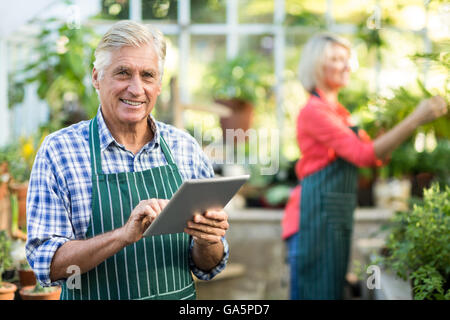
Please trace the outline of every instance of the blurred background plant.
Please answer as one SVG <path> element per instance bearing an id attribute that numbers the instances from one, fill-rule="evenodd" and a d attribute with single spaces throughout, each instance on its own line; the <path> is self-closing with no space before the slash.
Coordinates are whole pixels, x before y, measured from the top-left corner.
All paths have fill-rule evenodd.
<path id="1" fill-rule="evenodd" d="M 34 162 L 36 154 L 47 133 L 45 130 L 42 135 L 37 134 L 27 137 L 20 137 L 17 142 L 12 143 L 4 147 L 0 148 L 0 163 L 4 161 L 8 163 L 8 169 L 13 183 L 26 183 L 29 179 Z"/>
<path id="2" fill-rule="evenodd" d="M 376 259 L 374 264 L 382 264 L 384 268 L 394 272 L 403 279 L 411 281 L 414 299 L 421 300 L 427 299 L 438 300 L 450 300 L 450 187 L 446 186 L 441 189 L 438 184 L 433 184 L 431 188 L 424 190 L 424 199 L 414 205 L 412 211 L 398 212 L 393 218 L 386 244 L 385 255 Z"/>
<path id="3" fill-rule="evenodd" d="M 209 70 L 205 78 L 205 84 L 210 95 L 216 99 L 236 99 L 249 102 L 255 105 L 260 101 L 266 99 L 270 93 L 270 89 L 273 81 L 273 77 L 270 73 L 266 65 L 261 63 L 261 58 L 258 54 L 247 53 L 228 60 L 224 58 L 210 64 Z"/>

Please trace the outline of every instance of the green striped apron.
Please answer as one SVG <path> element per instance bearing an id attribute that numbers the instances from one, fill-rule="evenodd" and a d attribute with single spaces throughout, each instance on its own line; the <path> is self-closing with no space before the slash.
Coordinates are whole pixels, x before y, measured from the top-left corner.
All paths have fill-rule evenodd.
<path id="1" fill-rule="evenodd" d="M 81 289 L 70 289 L 64 283 L 61 296 L 61 300 L 69 300 L 80 299 L 85 300 L 154 299 L 196 299 L 196 292 L 188 261 L 190 238 L 186 233 L 178 233 L 144 238 L 133 244 L 126 247 L 91 270 L 81 275 Z M 142 200 L 153 198 L 170 199 L 182 183 L 182 179 L 168 146 L 162 136 L 160 142 L 161 147 L 168 164 L 139 172 L 125 172 L 110 174 L 103 174 L 102 169 L 97 117 L 90 122 L 90 137 L 89 141 L 91 158 L 92 176 L 92 214 L 86 236 L 88 238 L 122 227 L 127 221 L 133 208 Z"/>
<path id="2" fill-rule="evenodd" d="M 349 258 L 353 225 L 353 215 L 357 202 L 357 167 L 341 158 L 337 159 L 319 171 L 304 178 L 301 182 L 302 187 L 301 191 L 299 245 L 297 261 L 298 265 L 298 295 L 299 299 L 329 300 L 342 299 Z M 356 132 L 357 128 L 351 128 Z"/>

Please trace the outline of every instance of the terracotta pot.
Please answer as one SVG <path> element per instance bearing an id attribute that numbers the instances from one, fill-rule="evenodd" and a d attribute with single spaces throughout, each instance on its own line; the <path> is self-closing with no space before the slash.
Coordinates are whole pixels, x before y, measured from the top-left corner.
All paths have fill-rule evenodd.
<path id="1" fill-rule="evenodd" d="M 20 289 L 19 293 L 22 299 L 25 300 L 60 300 L 61 288 L 62 287 L 56 287 L 58 288 L 51 292 L 41 293 L 31 293 L 31 292 L 34 288 L 34 286 L 27 286 Z"/>
<path id="2" fill-rule="evenodd" d="M 251 126 L 253 118 L 254 110 L 254 106 L 249 102 L 237 99 L 231 99 L 227 100 L 221 99 L 214 100 L 218 103 L 226 106 L 232 110 L 231 116 L 226 118 L 220 118 L 220 122 L 223 132 L 223 136 L 225 140 L 226 136 L 226 129 L 231 129 L 235 130 L 240 129 L 247 131 Z"/>
<path id="3" fill-rule="evenodd" d="M 15 294 L 16 289 L 17 291 L 17 286 L 14 284 L 7 282 L 4 282 L 0 283 L 0 300 L 14 300 Z"/>
<path id="4" fill-rule="evenodd" d="M 20 282 L 21 287 L 30 286 L 32 286 L 36 285 L 36 278 L 34 273 L 33 270 L 18 270 Z"/>
<path id="5" fill-rule="evenodd" d="M 23 183 L 21 184 L 12 184 L 10 187 L 12 193 L 17 195 L 19 212 L 18 217 L 18 227 L 22 229 L 26 229 L 26 202 L 28 186 L 28 183 Z"/>

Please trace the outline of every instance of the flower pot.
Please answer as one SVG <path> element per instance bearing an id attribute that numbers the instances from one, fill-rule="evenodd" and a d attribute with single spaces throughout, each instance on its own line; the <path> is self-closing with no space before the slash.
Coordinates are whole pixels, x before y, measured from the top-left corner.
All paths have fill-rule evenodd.
<path id="1" fill-rule="evenodd" d="M 229 100 L 221 99 L 216 99 L 215 102 L 224 105 L 232 110 L 231 116 L 225 118 L 225 117 L 220 118 L 220 122 L 223 132 L 224 141 L 226 138 L 226 130 L 230 129 L 234 130 L 241 129 L 245 132 L 250 128 L 253 119 L 254 109 L 253 105 L 249 102 L 237 99 L 227 99 Z M 237 137 L 239 138 L 235 138 L 240 142 L 244 142 L 245 138 Z"/>
<path id="2" fill-rule="evenodd" d="M 59 300 L 60 298 L 61 291 L 61 287 L 56 287 L 54 291 L 48 292 L 36 293 L 32 293 L 34 286 L 27 286 L 22 288 L 19 292 L 20 296 L 21 296 L 22 300 Z"/>
<path id="3" fill-rule="evenodd" d="M 12 193 L 17 195 L 18 203 L 18 208 L 19 212 L 18 217 L 18 227 L 22 229 L 26 229 L 26 202 L 28 186 L 28 183 L 22 183 L 20 184 L 12 184 L 10 187 Z"/>
<path id="4" fill-rule="evenodd" d="M 34 273 L 33 270 L 30 269 L 26 270 L 22 269 L 24 270 L 18 270 L 20 282 L 21 287 L 29 286 L 33 286 L 36 285 L 36 278 Z"/>
<path id="5" fill-rule="evenodd" d="M 14 300 L 15 294 L 16 289 L 17 291 L 17 286 L 14 284 L 7 282 L 4 282 L 0 283 L 0 300 Z"/>

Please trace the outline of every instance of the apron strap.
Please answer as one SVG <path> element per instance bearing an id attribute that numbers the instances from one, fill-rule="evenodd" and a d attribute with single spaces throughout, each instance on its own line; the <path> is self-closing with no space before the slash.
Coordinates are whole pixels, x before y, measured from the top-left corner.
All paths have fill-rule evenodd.
<path id="1" fill-rule="evenodd" d="M 90 123 L 89 141 L 91 160 L 91 168 L 93 175 L 103 174 L 102 170 L 101 161 L 100 142 L 98 128 L 98 123 L 97 116 L 95 116 Z"/>
<path id="2" fill-rule="evenodd" d="M 160 144 L 164 155 L 169 165 L 173 168 L 177 167 L 176 166 L 175 162 L 169 147 L 167 143 L 161 133 L 160 138 Z"/>
<path id="3" fill-rule="evenodd" d="M 321 98 L 316 89 L 313 89 L 311 93 L 313 95 L 319 98 L 320 99 Z"/>
<path id="4" fill-rule="evenodd" d="M 97 115 L 92 120 L 91 118 L 90 127 L 89 140 L 91 160 L 91 170 L 94 175 L 103 174 L 102 169 L 101 162 L 100 141 L 99 137 Z M 160 144 L 164 155 L 168 163 L 173 170 L 177 167 L 169 147 L 162 135 L 160 135 Z"/>

